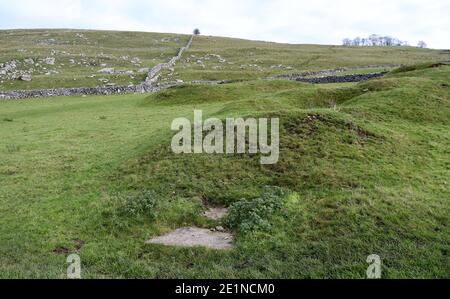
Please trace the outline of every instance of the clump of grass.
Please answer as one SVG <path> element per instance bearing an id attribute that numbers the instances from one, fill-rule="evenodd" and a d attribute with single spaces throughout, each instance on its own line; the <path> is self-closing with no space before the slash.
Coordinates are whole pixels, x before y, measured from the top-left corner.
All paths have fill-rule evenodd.
<path id="1" fill-rule="evenodd" d="M 156 192 L 147 190 L 136 194 L 122 193 L 115 194 L 108 199 L 103 215 L 107 220 L 108 223 L 114 227 L 121 228 L 125 228 L 137 221 L 141 222 L 144 220 L 154 221 L 158 215 L 158 212 L 160 208 L 161 198 Z"/>
<path id="2" fill-rule="evenodd" d="M 105 116 L 100 116 L 99 119 L 101 120 L 105 120 L 108 118 Z"/>
<path id="3" fill-rule="evenodd" d="M 138 217 L 146 216 L 147 218 L 154 219 L 157 217 L 157 210 L 161 200 L 159 196 L 153 191 L 145 191 L 141 193 L 136 195 L 120 196 L 122 195 L 117 196 L 117 208 L 118 214 L 123 216 Z"/>
<path id="4" fill-rule="evenodd" d="M 3 121 L 8 122 L 13 122 L 13 119 L 11 118 L 3 118 Z"/>
<path id="5" fill-rule="evenodd" d="M 19 146 L 15 144 L 8 144 L 7 146 L 6 144 L 6 149 L 8 153 L 15 153 L 20 151 L 20 146 Z"/>
<path id="6" fill-rule="evenodd" d="M 224 223 L 228 228 L 237 230 L 241 232 L 262 231 L 267 231 L 271 229 L 270 218 L 282 209 L 286 202 L 286 195 L 284 189 L 277 187 L 266 187 L 261 197 L 248 200 L 243 199 L 231 205 L 228 215 L 224 220 Z"/>

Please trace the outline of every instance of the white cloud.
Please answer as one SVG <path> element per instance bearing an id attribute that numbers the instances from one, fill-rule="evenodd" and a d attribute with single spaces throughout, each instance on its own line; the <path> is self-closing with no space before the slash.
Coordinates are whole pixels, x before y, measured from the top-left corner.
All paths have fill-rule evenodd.
<path id="1" fill-rule="evenodd" d="M 60 27 L 155 31 L 166 32 L 189 33 L 194 27 L 198 27 L 206 34 L 295 43 L 308 43 L 339 44 L 344 37 L 366 36 L 375 33 L 394 36 L 415 44 L 419 40 L 424 40 L 433 48 L 450 48 L 450 2 L 446 0 L 429 1 L 425 0 L 314 0 L 164 0 L 160 1 L 150 0 L 46 0 L 42 1 L 20 0 L 0 1 L 0 28 L 37 27 Z"/>

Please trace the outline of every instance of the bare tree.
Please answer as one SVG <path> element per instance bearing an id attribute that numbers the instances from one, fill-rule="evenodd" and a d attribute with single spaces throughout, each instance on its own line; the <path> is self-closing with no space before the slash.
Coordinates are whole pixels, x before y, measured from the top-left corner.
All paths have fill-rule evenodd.
<path id="1" fill-rule="evenodd" d="M 384 37 L 384 45 L 387 46 L 392 46 L 393 44 L 393 38 L 389 36 L 385 36 L 387 37 Z"/>
<path id="2" fill-rule="evenodd" d="M 375 46 L 379 45 L 380 39 L 379 35 L 373 34 L 368 37 L 370 38 L 368 38 L 371 44 L 371 46 Z"/>
<path id="3" fill-rule="evenodd" d="M 401 41 L 400 39 L 389 36 L 380 36 L 376 34 L 373 34 L 366 38 L 357 37 L 354 39 L 345 38 L 343 41 L 343 46 L 409 46 L 409 43 L 406 41 Z M 418 47 L 422 48 L 426 48 L 428 46 L 422 41 L 418 43 Z"/>
<path id="4" fill-rule="evenodd" d="M 356 37 L 353 41 L 353 45 L 356 46 L 360 46 L 361 42 L 361 38 L 360 37 Z"/>
<path id="5" fill-rule="evenodd" d="M 417 45 L 417 47 L 422 48 L 427 48 L 427 44 L 423 41 L 419 41 Z"/>
<path id="6" fill-rule="evenodd" d="M 352 41 L 348 38 L 344 38 L 346 39 L 343 39 L 343 46 L 350 46 L 352 45 Z"/>

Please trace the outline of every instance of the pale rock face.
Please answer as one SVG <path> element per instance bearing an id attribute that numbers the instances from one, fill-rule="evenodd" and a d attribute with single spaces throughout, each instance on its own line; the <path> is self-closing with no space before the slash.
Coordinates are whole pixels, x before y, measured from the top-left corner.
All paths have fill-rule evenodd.
<path id="1" fill-rule="evenodd" d="M 114 68 L 104 68 L 100 70 L 97 72 L 104 74 L 114 74 L 115 70 Z"/>
<path id="2" fill-rule="evenodd" d="M 150 70 L 150 68 L 140 68 L 138 71 L 138 73 L 143 74 L 145 74 L 149 72 Z"/>
<path id="3" fill-rule="evenodd" d="M 32 76 L 28 74 L 24 74 L 20 76 L 20 80 L 30 82 L 28 81 L 32 81 Z"/>

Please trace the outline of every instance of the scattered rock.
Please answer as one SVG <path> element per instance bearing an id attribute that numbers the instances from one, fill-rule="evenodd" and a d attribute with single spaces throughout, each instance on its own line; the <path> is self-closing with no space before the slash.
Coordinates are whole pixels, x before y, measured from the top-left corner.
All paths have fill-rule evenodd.
<path id="1" fill-rule="evenodd" d="M 28 64 L 34 64 L 34 60 L 30 58 L 26 59 L 23 61 Z"/>
<path id="2" fill-rule="evenodd" d="M 169 246 L 192 247 L 204 247 L 213 249 L 224 250 L 233 248 L 232 242 L 233 238 L 231 234 L 223 232 L 212 232 L 212 230 L 193 227 L 187 227 L 183 228 L 177 229 L 167 234 L 162 236 L 156 237 L 146 242 L 146 244 L 159 244 Z"/>

